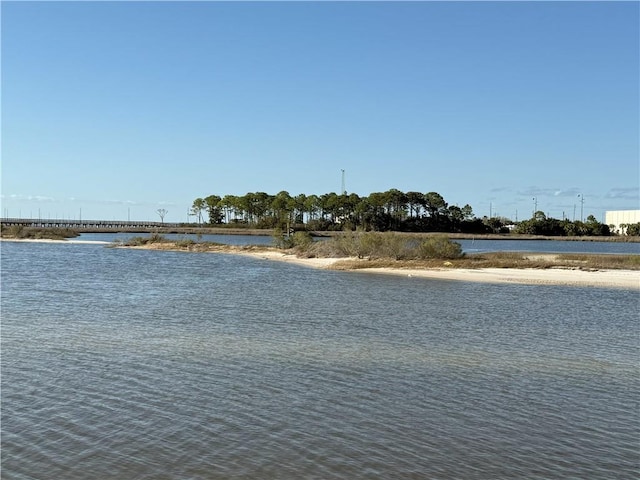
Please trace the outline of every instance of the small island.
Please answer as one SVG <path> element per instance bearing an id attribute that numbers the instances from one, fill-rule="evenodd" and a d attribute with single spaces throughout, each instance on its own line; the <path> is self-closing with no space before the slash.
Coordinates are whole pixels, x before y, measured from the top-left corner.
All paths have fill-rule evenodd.
<path id="1" fill-rule="evenodd" d="M 106 247 L 199 253 L 217 253 L 243 255 L 265 260 L 289 262 L 308 267 L 325 269 L 399 275 L 409 277 L 497 283 L 511 283 L 590 286 L 640 289 L 640 255 L 584 254 L 573 253 L 559 254 L 522 252 L 491 252 L 466 254 L 455 240 L 444 234 L 415 234 L 391 232 L 337 232 L 323 241 L 315 241 L 309 232 L 299 231 L 287 236 L 277 229 L 273 232 L 274 246 L 244 245 L 240 246 L 186 239 L 170 240 L 158 232 L 146 236 L 135 236 L 125 241 L 106 243 Z M 24 242 L 88 243 L 73 239 L 79 235 L 76 230 L 64 229 L 11 228 L 2 230 L 2 240 Z"/>
<path id="2" fill-rule="evenodd" d="M 297 231 L 294 235 L 277 237 L 274 247 L 249 245 L 237 246 L 189 240 L 171 241 L 158 234 L 147 237 L 134 237 L 128 241 L 109 245 L 116 248 L 133 248 L 169 251 L 223 253 L 252 256 L 260 259 L 293 263 L 307 267 L 336 270 L 401 275 L 409 277 L 437 278 L 451 280 L 508 283 L 595 286 L 640 289 L 640 255 L 558 254 L 510 252 L 499 252 L 472 254 L 463 253 L 459 244 L 444 235 L 415 235 L 392 233 L 358 233 L 350 232 L 321 241 L 314 241 L 308 233 Z"/>

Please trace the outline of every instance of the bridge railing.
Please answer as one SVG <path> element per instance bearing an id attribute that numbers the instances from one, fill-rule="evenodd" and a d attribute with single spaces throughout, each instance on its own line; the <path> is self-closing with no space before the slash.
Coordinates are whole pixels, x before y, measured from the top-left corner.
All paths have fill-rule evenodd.
<path id="1" fill-rule="evenodd" d="M 173 223 L 146 221 L 86 220 L 46 219 L 8 218 L 0 218 L 0 224 L 4 227 L 15 226 L 19 226 L 43 228 L 65 228 L 82 229 L 97 228 L 112 229 L 135 228 L 172 228 L 177 227 L 181 224 Z"/>

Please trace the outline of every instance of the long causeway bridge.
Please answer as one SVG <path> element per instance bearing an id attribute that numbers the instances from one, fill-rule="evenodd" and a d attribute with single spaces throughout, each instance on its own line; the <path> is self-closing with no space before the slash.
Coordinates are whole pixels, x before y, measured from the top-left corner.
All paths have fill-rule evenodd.
<path id="1" fill-rule="evenodd" d="M 0 218 L 0 226 L 3 228 L 14 226 L 32 227 L 41 228 L 68 228 L 78 230 L 97 230 L 116 231 L 146 229 L 165 228 L 177 228 L 185 225 L 174 223 L 143 221 L 87 220 L 53 219 L 39 219 L 17 218 Z"/>

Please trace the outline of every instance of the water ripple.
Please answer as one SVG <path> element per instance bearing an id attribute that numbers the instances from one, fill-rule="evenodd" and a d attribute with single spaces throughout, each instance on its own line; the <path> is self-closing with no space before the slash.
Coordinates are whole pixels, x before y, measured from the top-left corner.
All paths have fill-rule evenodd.
<path id="1" fill-rule="evenodd" d="M 461 284 L 311 271 L 293 266 L 211 255 L 169 255 L 67 246 L 64 255 L 51 246 L 34 251 L 17 244 L 2 253 L 2 477 L 7 479 L 62 478 L 68 479 L 369 478 L 528 478 L 637 478 L 640 474 L 638 398 L 640 393 L 636 318 L 632 315 L 635 298 L 622 291 Z M 68 251 L 77 256 L 69 263 Z"/>

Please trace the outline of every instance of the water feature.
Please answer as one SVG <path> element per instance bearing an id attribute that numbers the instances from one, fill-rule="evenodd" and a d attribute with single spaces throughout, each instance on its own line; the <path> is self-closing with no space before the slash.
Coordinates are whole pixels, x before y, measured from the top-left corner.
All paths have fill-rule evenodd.
<path id="1" fill-rule="evenodd" d="M 575 253 L 598 254 L 623 254 L 640 255 L 640 243 L 630 242 L 593 241 L 551 240 L 512 240 L 506 239 L 496 240 L 476 239 L 454 240 L 460 243 L 464 251 L 468 253 L 475 253 L 505 251 L 534 252 L 547 253 Z"/>
<path id="2" fill-rule="evenodd" d="M 362 478 L 591 478 L 637 478 L 640 472 L 640 417 L 637 406 L 640 383 L 638 364 L 637 291 L 592 288 L 481 284 L 319 270 L 232 255 L 112 249 L 88 244 L 30 244 L 2 243 L 2 295 L 2 477 L 8 479 L 57 478 L 73 479 Z"/>
<path id="3" fill-rule="evenodd" d="M 640 254 L 640 243 L 624 242 L 594 241 L 531 240 L 511 240 L 461 239 L 454 240 L 461 244 L 464 252 L 471 253 L 502 251 L 511 251 L 557 253 L 627 254 Z M 174 240 L 190 239 L 196 241 L 204 241 L 235 245 L 273 245 L 273 236 L 241 235 L 219 235 L 171 234 L 164 234 L 166 238 Z M 149 236 L 149 234 L 125 233 L 83 233 L 76 239 L 86 241 L 100 241 L 105 242 L 124 241 L 135 236 Z M 326 240 L 326 237 L 320 237 L 315 240 Z"/>

